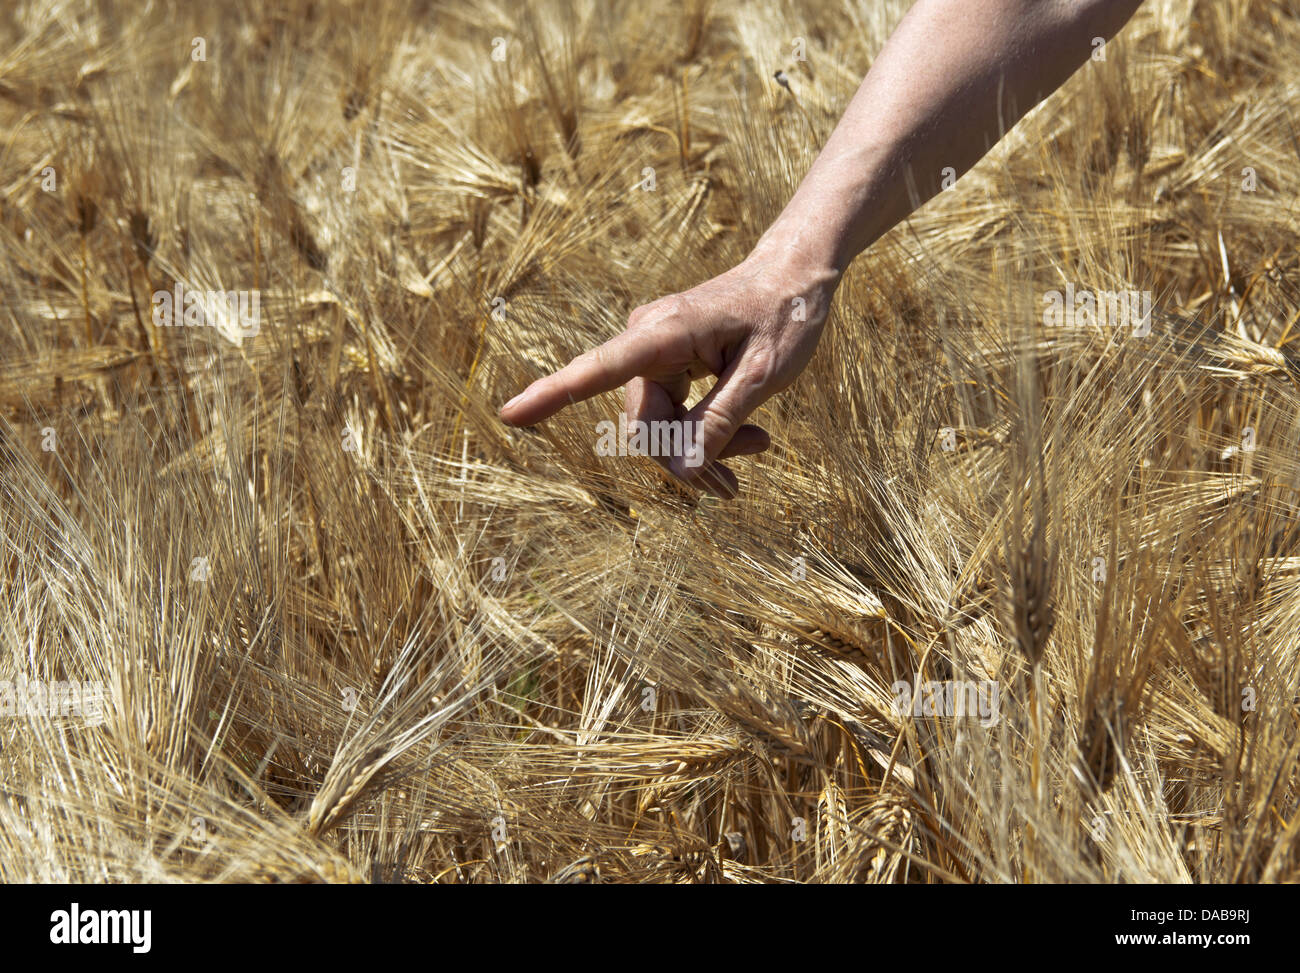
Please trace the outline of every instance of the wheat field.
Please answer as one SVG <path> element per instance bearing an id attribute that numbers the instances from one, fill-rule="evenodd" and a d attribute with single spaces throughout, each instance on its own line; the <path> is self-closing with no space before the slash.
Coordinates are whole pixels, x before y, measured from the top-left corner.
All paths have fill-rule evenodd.
<path id="1" fill-rule="evenodd" d="M 904 0 L 414 2 L 21 0 L 0 10 L 0 463 L 0 879 L 11 882 L 337 882 L 974 883 L 1288 882 L 1300 879 L 1300 411 L 1296 221 L 1300 189 L 1300 13 L 1290 0 L 1149 0 L 1126 28 L 967 174 L 862 255 L 844 278 L 819 352 L 796 386 L 761 410 L 775 447 L 739 465 L 743 495 L 727 503 L 677 485 L 645 458 L 597 456 L 595 428 L 622 408 L 618 395 L 599 396 L 527 431 L 502 425 L 496 409 L 527 383 L 622 329 L 632 308 L 732 267 L 778 214 L 907 4 Z M 1044 320 L 1045 294 L 1149 293 L 1152 313 L 1139 328 Z M 943 687 L 974 688 L 990 712 L 944 713 Z M 256 300 L 257 327 L 221 294 Z"/>

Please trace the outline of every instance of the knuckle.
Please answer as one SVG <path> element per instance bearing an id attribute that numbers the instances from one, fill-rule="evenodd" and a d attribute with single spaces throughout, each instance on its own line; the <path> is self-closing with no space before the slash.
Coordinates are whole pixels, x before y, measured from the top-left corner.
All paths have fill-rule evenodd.
<path id="1" fill-rule="evenodd" d="M 659 303 L 659 309 L 665 317 L 673 318 L 682 316 L 685 312 L 688 306 L 688 302 L 679 294 L 674 294 L 663 298 Z"/>
<path id="2" fill-rule="evenodd" d="M 741 425 L 745 417 L 739 414 L 739 410 L 724 402 L 715 402 L 710 408 L 706 420 L 702 426 L 702 431 L 706 440 L 706 449 L 710 439 L 717 448 L 721 448 Z"/>
<path id="3" fill-rule="evenodd" d="M 629 328 L 643 329 L 649 327 L 657 327 L 682 316 L 686 308 L 686 301 L 679 295 L 675 294 L 666 296 L 650 303 L 639 307 L 632 312 L 628 321 Z"/>
<path id="4" fill-rule="evenodd" d="M 745 360 L 745 376 L 747 381 L 761 388 L 769 388 L 777 383 L 779 368 L 778 358 L 772 349 L 764 345 L 759 345 L 750 349 Z"/>

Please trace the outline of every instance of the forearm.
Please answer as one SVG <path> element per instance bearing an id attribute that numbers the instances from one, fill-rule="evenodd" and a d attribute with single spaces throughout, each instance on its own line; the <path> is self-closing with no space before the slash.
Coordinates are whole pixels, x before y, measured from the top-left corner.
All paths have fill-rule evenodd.
<path id="1" fill-rule="evenodd" d="M 939 190 L 947 166 L 959 175 L 976 162 L 1028 109 L 1050 93 L 1093 53 L 1093 37 L 1110 38 L 1133 12 L 1140 0 L 918 0 L 882 51 L 823 150 L 791 201 L 744 261 L 717 277 L 635 309 L 624 332 L 536 382 L 501 408 L 504 421 L 517 425 L 534 425 L 571 403 L 626 384 L 626 413 L 640 422 L 683 422 L 692 444 L 662 461 L 671 474 L 727 497 L 736 495 L 740 481 L 720 460 L 762 452 L 771 441 L 765 431 L 745 421 L 769 398 L 789 387 L 812 358 L 839 278 L 854 256 Z M 710 391 L 688 408 L 692 380 L 709 373 L 717 378 Z"/>
<path id="2" fill-rule="evenodd" d="M 780 217 L 764 235 L 756 250 L 785 256 L 838 276 L 855 256 L 940 190 L 945 168 L 959 176 L 977 162 L 1023 114 L 1061 85 L 1094 52 L 1093 37 L 1111 38 L 1131 16 L 1141 0 L 917 0 L 877 58 L 823 150 Z"/>

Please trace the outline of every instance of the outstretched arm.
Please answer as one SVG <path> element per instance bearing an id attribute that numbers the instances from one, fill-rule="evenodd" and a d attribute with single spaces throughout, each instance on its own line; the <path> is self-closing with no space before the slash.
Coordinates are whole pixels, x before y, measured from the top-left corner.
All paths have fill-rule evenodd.
<path id="1" fill-rule="evenodd" d="M 543 421 L 570 403 L 625 385 L 628 419 L 691 421 L 698 453 L 662 459 L 671 473 L 729 498 L 738 490 L 735 475 L 717 460 L 760 452 L 769 446 L 768 434 L 744 420 L 768 398 L 788 387 L 808 363 L 818 342 L 835 287 L 852 259 L 939 190 L 945 167 L 960 175 L 977 162 L 1022 115 L 1062 84 L 1094 51 L 1094 38 L 1111 38 L 1133 14 L 1141 0 L 917 0 L 885 45 L 828 141 L 787 206 L 740 265 L 691 289 L 635 309 L 623 334 L 578 357 L 558 372 L 535 382 L 500 410 L 503 420 L 517 426 Z M 714 374 L 715 386 L 689 410 L 685 404 L 692 379 Z"/>

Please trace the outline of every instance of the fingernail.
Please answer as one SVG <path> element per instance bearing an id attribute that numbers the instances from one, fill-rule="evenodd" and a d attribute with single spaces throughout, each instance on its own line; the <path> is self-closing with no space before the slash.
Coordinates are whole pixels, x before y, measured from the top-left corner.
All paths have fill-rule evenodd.
<path id="1" fill-rule="evenodd" d="M 525 393 L 521 392 L 506 402 L 502 409 L 508 409 L 517 404 L 520 400 L 524 398 Z"/>

